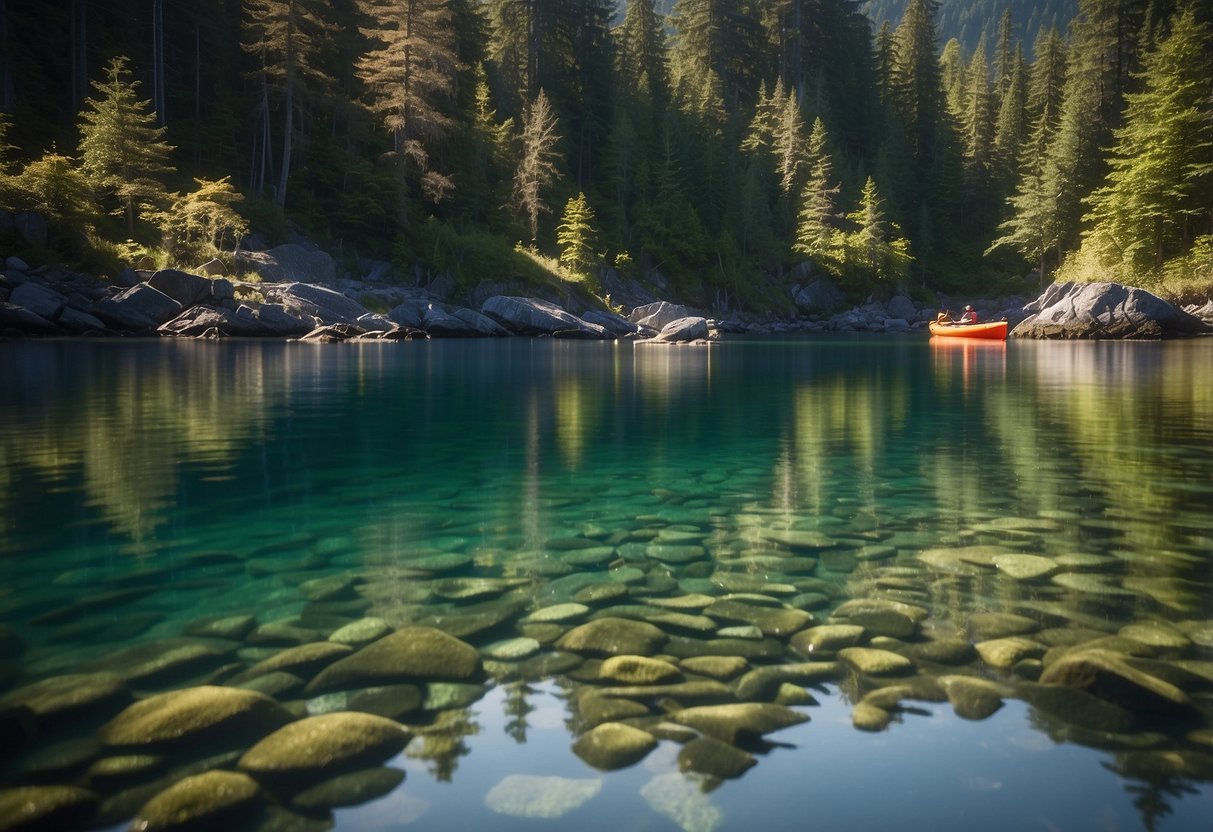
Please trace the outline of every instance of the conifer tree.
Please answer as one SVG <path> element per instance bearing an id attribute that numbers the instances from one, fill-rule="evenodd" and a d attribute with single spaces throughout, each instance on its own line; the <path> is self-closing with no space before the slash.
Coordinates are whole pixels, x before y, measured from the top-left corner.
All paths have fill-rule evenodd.
<path id="1" fill-rule="evenodd" d="M 162 179 L 174 170 L 168 159 L 173 149 L 163 139 L 166 129 L 156 126 L 156 116 L 149 100 L 139 100 L 137 93 L 138 83 L 130 78 L 127 58 L 120 56 L 111 60 L 104 71 L 104 80 L 92 82 L 96 97 L 87 99 L 81 115 L 80 167 L 97 193 L 115 197 L 120 205 L 116 213 L 126 216 L 127 234 L 134 236 L 136 219 L 149 211 L 162 206 L 169 198 Z"/>
<path id="2" fill-rule="evenodd" d="M 1018 168 L 1019 154 L 1026 140 L 1027 76 L 1021 49 L 1016 49 L 1016 56 L 1011 68 L 999 103 L 992 148 L 992 173 L 999 197 L 1005 196 L 1014 185 Z"/>
<path id="3" fill-rule="evenodd" d="M 986 57 L 984 36 L 979 42 L 968 65 L 967 72 L 968 79 L 963 120 L 964 142 L 964 163 L 970 191 L 977 194 L 987 188 L 993 136 L 992 99 L 989 81 L 989 70 Z"/>
<path id="4" fill-rule="evenodd" d="M 802 195 L 802 205 L 799 213 L 793 250 L 815 260 L 829 262 L 837 256 L 836 232 L 835 223 L 838 217 L 836 202 L 840 187 L 834 180 L 826 130 L 821 118 L 816 118 L 808 142 L 808 162 L 810 170 Z"/>
<path id="5" fill-rule="evenodd" d="M 656 11 L 654 0 L 627 0 L 623 21 L 615 31 L 617 44 L 616 53 L 616 66 L 621 89 L 629 96 L 640 100 L 653 107 L 662 106 L 668 97 L 668 72 L 666 64 L 666 49 L 662 18 Z"/>
<path id="6" fill-rule="evenodd" d="M 332 27 L 324 18 L 328 5 L 317 0 L 249 0 L 245 49 L 258 57 L 262 82 L 280 94 L 283 120 L 280 168 L 275 194 L 275 202 L 281 208 L 285 203 L 292 161 L 296 111 L 304 108 L 309 94 L 318 96 L 333 82 L 321 68 L 318 51 Z M 269 119 L 269 108 L 265 105 L 260 114 L 261 119 Z M 259 149 L 267 158 L 270 150 L 267 142 Z M 268 135 L 268 128 L 263 126 L 262 135 Z"/>
<path id="7" fill-rule="evenodd" d="M 589 269 L 594 260 L 597 243 L 597 231 L 594 225 L 596 217 L 583 192 L 579 192 L 577 196 L 567 201 L 562 217 L 561 222 L 557 227 L 557 243 L 560 250 L 560 262 L 567 268 L 576 272 L 583 272 Z"/>
<path id="8" fill-rule="evenodd" d="M 558 176 L 556 144 L 561 140 L 557 131 L 557 119 L 545 92 L 541 89 L 524 113 L 519 140 L 520 148 L 519 159 L 514 178 L 514 195 L 517 205 L 527 222 L 533 244 L 538 240 L 538 216 L 549 211 L 542 193 Z"/>
<path id="9" fill-rule="evenodd" d="M 440 202 L 455 185 L 450 177 L 438 170 L 434 159 L 453 120 L 443 106 L 443 99 L 451 93 L 459 63 L 455 50 L 449 4 L 441 0 L 361 0 L 361 7 L 373 24 L 361 30 L 374 46 L 358 61 L 358 72 L 370 92 L 372 109 L 392 133 L 395 157 L 408 177 L 416 176 L 424 196 L 433 202 Z"/>
<path id="10" fill-rule="evenodd" d="M 1115 131 L 1116 142 L 1105 184 L 1091 196 L 1089 220 L 1095 224 L 1085 243 L 1101 248 L 1105 264 L 1124 263 L 1135 274 L 1160 271 L 1166 257 L 1182 253 L 1190 243 L 1193 227 L 1208 229 L 1213 198 L 1213 101 L 1208 83 L 1213 76 L 1213 32 L 1207 24 L 1198 20 L 1190 4 L 1175 18 L 1169 35 L 1143 59 L 1142 91 L 1126 95 L 1125 126 Z"/>
<path id="11" fill-rule="evenodd" d="M 799 185 L 804 152 L 804 124 L 800 112 L 800 108 L 795 90 L 789 88 L 779 109 L 777 125 L 772 149 L 774 154 L 780 190 L 785 197 L 789 197 L 795 192 Z"/>
<path id="12" fill-rule="evenodd" d="M 910 262 L 907 242 L 900 236 L 898 227 L 888 219 L 882 198 L 873 179 L 869 176 L 862 191 L 859 209 L 847 217 L 857 224 L 858 230 L 850 236 L 849 245 L 850 255 L 857 265 L 880 280 L 894 280 L 904 277 Z"/>

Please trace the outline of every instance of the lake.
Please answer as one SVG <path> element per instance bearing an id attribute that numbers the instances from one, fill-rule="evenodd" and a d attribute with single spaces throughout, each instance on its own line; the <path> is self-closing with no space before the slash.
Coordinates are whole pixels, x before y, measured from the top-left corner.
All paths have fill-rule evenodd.
<path id="1" fill-rule="evenodd" d="M 1159 343 L 948 343 L 918 335 L 727 340 L 701 348 L 529 339 L 326 345 L 229 341 L 40 341 L 0 343 L 0 746 L 0 829 L 17 828 L 17 798 L 33 794 L 56 828 L 124 827 L 149 799 L 191 774 L 236 768 L 242 752 L 275 724 L 214 755 L 184 741 L 115 740 L 115 724 L 134 700 L 199 686 L 250 687 L 292 718 L 358 709 L 396 718 L 413 739 L 329 788 L 271 787 L 215 816 L 234 828 L 710 830 L 771 829 L 1209 830 L 1213 801 L 1213 339 Z M 473 677 L 331 676 L 380 637 L 410 626 L 445 631 L 473 648 Z M 604 762 L 583 738 L 600 722 L 649 743 L 625 762 Z M 775 726 L 720 729 L 718 709 L 757 702 Z M 609 659 L 621 642 L 582 634 L 601 621 L 641 638 L 643 659 Z"/>

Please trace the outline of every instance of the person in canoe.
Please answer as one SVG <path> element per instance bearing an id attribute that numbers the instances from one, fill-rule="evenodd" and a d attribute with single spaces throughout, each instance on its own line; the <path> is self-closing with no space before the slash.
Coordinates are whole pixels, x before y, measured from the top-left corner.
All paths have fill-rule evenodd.
<path id="1" fill-rule="evenodd" d="M 945 310 L 938 313 L 935 320 L 936 324 L 945 326 L 950 325 L 965 325 L 978 323 L 978 318 L 977 314 L 971 305 L 966 305 L 962 316 L 958 319 L 954 319 L 951 315 L 950 311 Z"/>

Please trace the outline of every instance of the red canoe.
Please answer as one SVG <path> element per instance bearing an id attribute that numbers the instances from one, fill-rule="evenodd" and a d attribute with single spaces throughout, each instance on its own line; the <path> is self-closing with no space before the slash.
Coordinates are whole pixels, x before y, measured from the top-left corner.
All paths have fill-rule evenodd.
<path id="1" fill-rule="evenodd" d="M 929 328 L 931 335 L 940 337 L 997 340 L 1005 340 L 1007 336 L 1008 325 L 1007 321 L 993 321 L 973 324 L 942 324 L 931 321 Z"/>

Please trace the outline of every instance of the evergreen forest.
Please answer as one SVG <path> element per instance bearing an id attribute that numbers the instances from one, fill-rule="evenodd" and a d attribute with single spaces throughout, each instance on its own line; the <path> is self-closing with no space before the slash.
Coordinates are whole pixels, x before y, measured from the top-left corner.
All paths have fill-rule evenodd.
<path id="1" fill-rule="evenodd" d="M 1196 0 L 870 0 L 675 0 L 402 0 L 0 0 L 0 210 L 40 212 L 52 221 L 47 254 L 102 273 L 136 262 L 191 265 L 231 251 L 252 230 L 273 244 L 303 236 L 343 259 L 389 258 L 408 279 L 447 275 L 465 289 L 485 279 L 570 280 L 597 292 L 604 269 L 664 290 L 666 296 L 718 310 L 770 310 L 788 304 L 788 283 L 827 273 L 852 297 L 901 291 L 975 296 L 1026 293 L 1053 279 L 1117 280 L 1181 298 L 1213 287 L 1213 6 Z"/>

